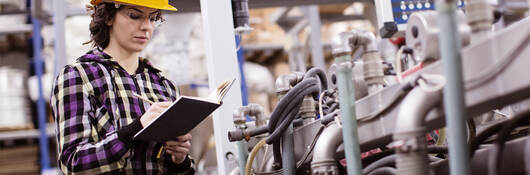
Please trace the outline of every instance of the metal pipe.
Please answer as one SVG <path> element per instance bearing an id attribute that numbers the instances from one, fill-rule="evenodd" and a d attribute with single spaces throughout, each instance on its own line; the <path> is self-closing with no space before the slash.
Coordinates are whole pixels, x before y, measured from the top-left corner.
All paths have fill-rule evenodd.
<path id="1" fill-rule="evenodd" d="M 440 44 L 441 58 L 444 74 L 447 80 L 447 84 L 444 88 L 444 110 L 446 117 L 448 135 L 449 149 L 450 174 L 470 174 L 469 153 L 467 143 L 465 120 L 467 118 L 465 108 L 464 87 L 463 83 L 462 64 L 460 52 L 461 45 L 457 28 L 457 22 L 455 17 L 456 3 L 454 0 L 436 0 L 436 9 L 439 14 L 439 24 L 440 30 L 445 32 L 440 32 Z"/>
<path id="2" fill-rule="evenodd" d="M 397 158 L 397 164 L 398 174 L 411 175 L 422 175 L 429 174 L 427 150 L 427 143 L 424 136 L 426 131 L 424 125 L 425 117 L 429 111 L 440 104 L 441 96 L 441 92 L 439 91 L 430 92 L 425 91 L 419 87 L 416 87 L 405 97 L 401 104 L 408 104 L 406 105 L 402 105 L 399 111 L 396 123 L 396 131 L 393 137 L 396 148 Z"/>
<path id="3" fill-rule="evenodd" d="M 285 75 L 283 75 L 278 78 L 277 79 L 275 83 L 276 89 L 276 91 L 279 95 L 280 96 L 286 93 L 290 88 L 303 79 L 304 75 L 302 72 L 295 72 Z"/>
<path id="4" fill-rule="evenodd" d="M 40 154 L 41 172 L 44 172 L 50 169 L 48 137 L 46 133 L 47 124 L 46 123 L 46 118 L 45 103 L 43 95 L 42 74 L 43 76 L 43 61 L 41 53 L 41 43 L 42 39 L 40 34 L 41 30 L 41 25 L 39 21 L 36 17 L 32 17 L 33 29 L 33 53 L 34 67 L 38 82 L 38 92 L 37 110 L 38 118 Z"/>
<path id="5" fill-rule="evenodd" d="M 313 122 L 316 118 L 315 100 L 313 99 L 312 95 L 309 95 L 304 97 L 302 104 L 300 108 L 299 114 L 303 124 L 300 126 Z"/>
<path id="6" fill-rule="evenodd" d="M 264 110 L 262 106 L 258 104 L 251 103 L 245 106 L 242 106 L 235 110 L 233 115 L 234 121 L 235 123 L 236 119 L 236 117 L 239 122 L 246 122 L 246 117 L 247 115 L 252 118 L 252 117 L 255 119 L 256 123 L 256 127 L 260 127 L 261 126 L 266 125 L 267 119 L 267 118 L 264 114 Z"/>
<path id="7" fill-rule="evenodd" d="M 471 37 L 472 37 L 471 41 L 475 43 L 482 38 L 487 37 L 491 32 L 492 25 L 493 21 L 493 15 L 492 10 L 487 0 L 467 0 L 466 7 L 466 15 L 468 23 L 471 28 L 472 33 Z"/>
<path id="8" fill-rule="evenodd" d="M 293 124 L 291 123 L 287 129 L 283 134 L 281 144 L 282 142 L 282 170 L 283 168 L 282 174 L 287 175 L 295 175 L 296 173 L 296 168 L 295 164 L 296 164 L 294 156 L 294 147 L 293 128 Z"/>
<path id="9" fill-rule="evenodd" d="M 341 118 L 343 127 L 343 136 L 345 152 L 345 156 L 347 161 L 347 172 L 351 175 L 361 175 L 362 163 L 360 159 L 360 147 L 357 126 L 355 107 L 355 97 L 353 83 L 353 79 L 351 57 L 352 50 L 350 47 L 350 38 L 354 35 L 350 32 L 344 32 L 339 34 L 334 40 L 332 50 L 337 68 L 336 73 L 341 114 Z"/>
<path id="10" fill-rule="evenodd" d="M 311 170 L 312 174 L 338 174 L 338 168 L 334 156 L 336 151 L 339 146 L 343 142 L 342 138 L 342 130 L 335 122 L 331 122 L 321 134 L 318 139 L 314 147 L 313 156 L 311 164 Z"/>
<path id="11" fill-rule="evenodd" d="M 245 141 L 237 141 L 236 144 L 238 151 L 238 157 L 239 161 L 238 161 L 240 173 L 243 174 L 245 173 L 245 169 L 244 168 L 246 165 L 248 154 L 248 143 Z"/>
<path id="12" fill-rule="evenodd" d="M 243 130 L 247 129 L 245 113 L 244 111 L 248 111 L 246 106 L 242 106 L 240 107 L 234 111 L 233 116 L 233 122 L 236 129 L 240 131 L 245 131 Z M 246 163 L 248 155 L 248 144 L 244 141 L 237 141 L 236 144 L 238 152 L 238 157 L 239 161 L 238 161 L 240 169 L 240 173 L 243 174 L 245 173 L 244 167 L 246 166 Z"/>
<path id="13" fill-rule="evenodd" d="M 382 62 L 382 60 L 377 48 L 377 43 L 376 38 L 374 34 L 370 32 L 358 30 L 352 30 L 353 36 L 350 40 L 350 42 L 354 48 L 361 47 L 363 48 L 363 52 L 361 57 L 363 61 L 364 79 L 368 86 L 369 95 L 383 88 L 384 80 L 383 81 L 384 75 L 384 68 Z"/>
<path id="14" fill-rule="evenodd" d="M 251 137 L 257 136 L 258 135 L 263 134 L 268 132 L 268 126 L 262 126 L 255 128 L 251 128 L 243 130 L 239 130 L 231 131 L 228 132 L 228 138 L 230 142 L 238 141 L 243 139 L 247 140 Z"/>

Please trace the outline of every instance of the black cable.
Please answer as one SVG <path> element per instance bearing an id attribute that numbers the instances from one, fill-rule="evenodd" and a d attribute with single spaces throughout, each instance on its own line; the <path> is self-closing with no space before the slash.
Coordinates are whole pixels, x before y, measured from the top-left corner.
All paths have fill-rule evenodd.
<path id="1" fill-rule="evenodd" d="M 386 156 L 372 163 L 367 166 L 362 170 L 362 174 L 368 174 L 376 169 L 387 166 L 394 166 L 397 158 L 397 155 L 395 154 L 387 156 Z"/>
<path id="2" fill-rule="evenodd" d="M 480 133 L 470 141 L 469 146 L 470 144 L 470 157 L 474 157 L 473 156 L 475 152 L 479 147 L 479 145 L 483 143 L 485 140 L 489 138 L 493 135 L 497 133 L 508 120 L 506 120 L 492 125 L 487 128 Z"/>
<path id="3" fill-rule="evenodd" d="M 273 149 L 274 165 L 272 166 L 279 168 L 283 167 L 282 166 L 281 148 L 281 144 L 280 140 L 276 140 L 278 141 L 273 142 L 272 147 L 273 145 Z"/>
<path id="4" fill-rule="evenodd" d="M 339 103 L 334 103 L 329 107 L 328 112 L 332 112 L 336 110 L 338 107 L 339 109 Z"/>
<path id="5" fill-rule="evenodd" d="M 288 114 L 281 122 L 273 131 L 269 136 L 266 141 L 266 142 L 270 144 L 276 140 L 279 140 L 284 132 L 285 132 L 293 120 L 294 120 L 298 113 L 302 102 L 298 102 L 300 103 L 296 103 L 296 107 L 289 111 Z"/>
<path id="6" fill-rule="evenodd" d="M 396 163 L 398 156 L 397 154 L 391 154 L 393 155 L 386 156 L 372 163 L 367 166 L 362 170 L 362 174 L 370 174 L 377 169 L 381 168 L 382 167 L 386 167 L 390 166 L 394 167 Z M 443 159 L 436 157 L 432 156 L 428 156 L 430 162 L 435 162 Z M 436 150 L 438 149 L 433 149 L 430 151 Z M 444 150 L 447 151 L 447 149 Z"/>
<path id="7" fill-rule="evenodd" d="M 388 156 L 395 154 L 395 150 L 393 149 L 388 149 L 381 152 L 376 153 L 362 159 L 362 163 L 363 167 L 367 167 L 368 166 L 376 161 Z M 448 148 L 447 146 L 429 145 L 427 148 L 427 152 L 431 154 L 435 154 L 433 153 L 440 154 L 447 154 L 448 152 Z"/>
<path id="8" fill-rule="evenodd" d="M 471 118 L 467 120 L 468 127 L 469 133 L 469 140 L 471 140 L 477 136 L 476 133 L 477 135 L 476 130 L 476 126 L 475 122 L 473 118 Z"/>
<path id="9" fill-rule="evenodd" d="M 326 125 L 333 121 L 335 117 L 339 115 L 340 111 L 341 110 L 336 110 L 332 112 L 325 116 L 320 119 L 322 124 L 325 125 Z"/>
<path id="10" fill-rule="evenodd" d="M 374 170 L 367 174 L 370 175 L 393 175 L 397 174 L 397 169 L 392 167 L 382 167 L 378 168 Z"/>
<path id="11" fill-rule="evenodd" d="M 508 139 L 508 137 L 513 129 L 517 127 L 530 124 L 530 110 L 526 110 L 522 112 L 517 114 L 505 124 L 503 125 L 501 130 L 498 132 L 497 139 L 491 152 L 488 163 L 488 174 L 495 175 L 499 174 L 502 166 L 502 161 L 499 160 L 502 159 L 505 143 Z"/>
<path id="12" fill-rule="evenodd" d="M 308 71 L 305 73 L 303 79 L 305 79 L 311 77 L 318 77 L 319 81 L 320 82 L 322 91 L 328 89 L 327 78 L 325 72 L 321 69 L 313 67 Z"/>
<path id="13" fill-rule="evenodd" d="M 270 133 L 272 131 L 271 135 L 267 138 L 266 142 L 269 144 L 273 142 L 273 140 L 275 140 L 279 139 L 281 135 L 288 127 L 290 123 L 294 120 L 298 113 L 302 103 L 304 97 L 310 94 L 318 94 L 319 92 L 319 87 L 314 85 L 302 90 L 300 93 L 296 94 L 293 99 L 286 99 L 282 98 L 282 100 L 290 100 L 287 104 L 287 110 L 281 111 L 279 116 L 281 117 L 280 120 L 281 120 L 279 124 L 274 125 L 273 124 L 271 128 L 271 123 L 269 123 L 269 129 Z M 277 111 L 276 109 L 275 112 Z"/>
<path id="14" fill-rule="evenodd" d="M 314 78 L 308 78 L 304 80 L 295 85 L 283 98 L 279 101 L 276 107 L 272 113 L 271 114 L 269 121 L 269 130 L 272 131 L 277 125 L 279 121 L 283 116 L 281 115 L 289 105 L 292 101 L 295 101 L 295 97 L 302 91 L 305 89 L 309 88 L 309 87 L 318 85 L 318 81 Z M 303 95 L 302 98 L 303 100 Z"/>
<path id="15" fill-rule="evenodd" d="M 277 167 L 281 167 L 281 143 L 279 138 L 281 138 L 281 133 L 283 133 L 294 119 L 298 112 L 304 97 L 312 93 L 314 97 L 320 91 L 317 80 L 314 78 L 308 78 L 295 85 L 280 101 L 271 115 L 269 122 L 269 133 L 271 133 L 267 139 L 266 142 L 273 145 L 273 152 L 275 164 Z"/>

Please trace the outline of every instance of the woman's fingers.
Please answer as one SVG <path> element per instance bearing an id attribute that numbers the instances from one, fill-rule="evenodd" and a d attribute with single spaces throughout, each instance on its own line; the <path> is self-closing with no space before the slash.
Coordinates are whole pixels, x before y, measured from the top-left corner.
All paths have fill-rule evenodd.
<path id="1" fill-rule="evenodd" d="M 189 134 L 181 135 L 183 136 L 178 136 L 177 139 L 178 141 L 182 141 L 183 142 L 191 140 L 192 137 L 191 134 L 187 133 Z"/>
<path id="2" fill-rule="evenodd" d="M 149 111 L 154 112 L 161 113 L 168 107 L 165 107 L 157 105 L 154 105 L 150 107 L 149 110 Z"/>
<path id="3" fill-rule="evenodd" d="M 167 153 L 171 155 L 179 157 L 183 157 L 187 155 L 189 153 L 181 152 L 174 151 L 167 149 L 166 152 Z"/>
<path id="4" fill-rule="evenodd" d="M 179 146 L 175 147 L 167 147 L 166 149 L 174 152 L 187 153 L 185 154 L 189 153 L 189 148 L 184 147 L 180 147 Z"/>

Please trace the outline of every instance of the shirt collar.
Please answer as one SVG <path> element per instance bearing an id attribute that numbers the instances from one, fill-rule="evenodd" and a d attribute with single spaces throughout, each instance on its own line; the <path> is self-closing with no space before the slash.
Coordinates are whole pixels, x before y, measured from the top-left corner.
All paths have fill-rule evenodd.
<path id="1" fill-rule="evenodd" d="M 105 65 L 114 67 L 115 66 L 120 67 L 120 65 L 109 55 L 98 48 L 97 48 L 87 52 L 86 54 L 77 59 L 80 62 L 96 62 L 101 63 Z M 136 72 L 136 73 L 140 73 L 148 71 L 150 71 L 154 73 L 158 73 L 162 71 L 152 66 L 148 59 L 141 57 L 139 59 L 139 66 Z"/>

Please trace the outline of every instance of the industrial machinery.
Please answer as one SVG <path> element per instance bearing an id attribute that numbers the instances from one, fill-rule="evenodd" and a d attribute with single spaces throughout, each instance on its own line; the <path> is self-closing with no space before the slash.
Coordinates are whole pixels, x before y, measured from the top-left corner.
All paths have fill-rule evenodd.
<path id="1" fill-rule="evenodd" d="M 406 12 L 407 18 L 406 23 L 395 17 L 397 8 L 393 8 L 395 22 L 406 25 L 402 31 L 407 43 L 399 47 L 393 64 L 383 64 L 377 45 L 378 39 L 373 33 L 356 30 L 343 32 L 334 39 L 332 47 L 335 71 L 329 72 L 314 68 L 304 72 L 296 72 L 279 77 L 276 81 L 276 90 L 279 101 L 270 116 L 265 115 L 262 107 L 256 104 L 241 107 L 234 111 L 233 118 L 236 129 L 228 133 L 229 140 L 237 143 L 239 167 L 233 170 L 232 174 L 412 174 L 418 175 L 437 174 L 530 174 L 530 137 L 528 133 L 530 122 L 529 106 L 519 105 L 513 114 L 505 115 L 497 110 L 530 98 L 530 73 L 530 17 L 524 18 L 502 29 L 492 30 L 493 13 L 484 0 L 470 0 L 466 2 L 466 13 L 458 10 L 456 1 L 441 0 L 427 2 L 437 6 L 436 11 Z M 417 8 L 420 1 L 388 1 L 392 6 L 413 5 Z M 351 58 L 354 52 L 361 52 L 360 58 Z M 355 74 L 353 70 L 362 68 L 362 74 Z M 355 77 L 364 77 L 357 82 Z M 386 81 L 389 77 L 397 81 Z M 249 122 L 247 116 L 255 120 Z"/>

